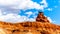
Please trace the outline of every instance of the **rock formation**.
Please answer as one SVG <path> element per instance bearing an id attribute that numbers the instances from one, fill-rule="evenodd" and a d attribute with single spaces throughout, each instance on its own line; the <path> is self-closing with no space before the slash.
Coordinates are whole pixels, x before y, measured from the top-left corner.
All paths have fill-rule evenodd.
<path id="1" fill-rule="evenodd" d="M 50 23 L 48 19 L 46 19 L 48 18 L 44 16 L 43 12 L 40 12 L 37 17 L 35 22 L 23 22 L 12 24 L 14 23 L 9 23 L 0 21 L 0 34 L 60 34 L 60 26 L 58 25 L 57 25 Z"/>
<path id="2" fill-rule="evenodd" d="M 37 15 L 36 21 L 41 22 L 48 22 L 49 24 L 49 19 L 48 21 L 47 17 L 44 16 L 43 12 L 39 12 L 38 17 Z"/>

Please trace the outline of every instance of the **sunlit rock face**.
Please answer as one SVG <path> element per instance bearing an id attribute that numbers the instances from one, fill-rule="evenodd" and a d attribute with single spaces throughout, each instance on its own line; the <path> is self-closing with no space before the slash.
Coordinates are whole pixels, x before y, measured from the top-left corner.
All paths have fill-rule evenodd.
<path id="1" fill-rule="evenodd" d="M 0 28 L 0 34 L 12 34 L 11 31 L 8 30 L 3 28 Z"/>
<path id="2" fill-rule="evenodd" d="M 57 25 L 50 23 L 48 19 L 47 20 L 47 16 L 46 18 L 42 12 L 40 12 L 37 17 L 35 22 L 25 22 L 13 23 L 15 24 L 11 23 L 5 22 L 0 21 L 0 34 L 60 34 L 60 26 L 58 25 Z"/>

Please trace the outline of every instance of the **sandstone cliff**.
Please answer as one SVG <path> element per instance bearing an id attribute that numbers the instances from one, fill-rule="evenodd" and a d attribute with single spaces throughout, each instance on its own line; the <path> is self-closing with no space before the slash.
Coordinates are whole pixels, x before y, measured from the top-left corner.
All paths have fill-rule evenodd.
<path id="1" fill-rule="evenodd" d="M 0 24 L 0 34 L 60 34 L 60 26 L 58 25 L 57 25 L 50 23 L 48 19 L 46 19 L 48 18 L 44 16 L 43 12 L 40 12 L 37 17 L 35 22 L 27 22 L 29 21 L 25 22 L 15 23 L 15 24 L 4 22 L 1 21 Z"/>

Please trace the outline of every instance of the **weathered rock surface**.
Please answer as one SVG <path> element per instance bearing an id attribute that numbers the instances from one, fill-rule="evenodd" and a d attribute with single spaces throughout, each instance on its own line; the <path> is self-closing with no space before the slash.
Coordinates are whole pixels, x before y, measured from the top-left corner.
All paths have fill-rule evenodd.
<path id="1" fill-rule="evenodd" d="M 0 34 L 60 34 L 60 26 L 58 25 L 57 25 L 50 23 L 48 19 L 46 19 L 48 18 L 44 16 L 42 12 L 40 12 L 37 17 L 35 22 L 22 22 L 13 24 L 11 23 L 4 22 L 0 22 Z"/>
<path id="2" fill-rule="evenodd" d="M 39 12 L 38 17 L 37 15 L 36 21 L 41 22 L 46 22 L 44 23 L 48 22 L 49 24 L 49 19 L 48 21 L 47 17 L 44 16 L 43 12 Z"/>

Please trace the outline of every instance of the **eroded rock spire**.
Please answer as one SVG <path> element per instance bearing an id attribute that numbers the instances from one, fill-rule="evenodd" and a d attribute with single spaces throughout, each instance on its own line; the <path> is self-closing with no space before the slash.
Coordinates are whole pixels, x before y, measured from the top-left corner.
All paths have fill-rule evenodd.
<path id="1" fill-rule="evenodd" d="M 48 21 L 47 17 L 44 16 L 43 12 L 39 12 L 38 17 L 37 15 L 36 21 L 41 22 L 48 22 L 49 24 L 49 19 Z"/>

